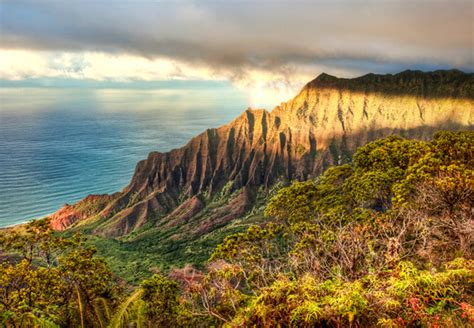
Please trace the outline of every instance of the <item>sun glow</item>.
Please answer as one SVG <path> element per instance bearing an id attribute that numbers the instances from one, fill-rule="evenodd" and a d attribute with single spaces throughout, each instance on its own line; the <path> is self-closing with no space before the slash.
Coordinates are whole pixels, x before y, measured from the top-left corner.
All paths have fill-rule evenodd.
<path id="1" fill-rule="evenodd" d="M 277 71 L 273 72 L 251 68 L 244 68 L 242 72 L 237 78 L 232 70 L 213 68 L 205 65 L 175 60 L 163 57 L 153 58 L 146 58 L 142 56 L 127 54 L 113 54 L 102 52 L 66 52 L 1 49 L 0 54 L 0 80 L 22 80 L 40 78 L 61 78 L 79 81 L 84 80 L 122 82 L 132 82 L 141 81 L 148 82 L 170 80 L 176 80 L 229 81 L 242 91 L 248 94 L 250 107 L 267 107 L 276 105 L 288 99 L 301 88 L 304 82 L 310 80 L 315 74 L 302 73 L 294 69 L 290 79 L 287 73 Z M 308 72 L 318 72 L 319 67 L 314 67 Z"/>

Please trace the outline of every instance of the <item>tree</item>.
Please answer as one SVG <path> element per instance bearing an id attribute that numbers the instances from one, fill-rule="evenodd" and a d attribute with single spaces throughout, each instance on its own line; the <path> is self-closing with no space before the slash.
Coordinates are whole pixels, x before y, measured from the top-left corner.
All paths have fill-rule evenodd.
<path id="1" fill-rule="evenodd" d="M 187 326 L 191 318 L 182 304 L 180 300 L 180 288 L 178 283 L 160 274 L 155 274 L 149 279 L 144 280 L 138 288 L 118 307 L 111 320 L 110 327 L 116 328 L 121 327 L 127 327 L 131 325 L 138 328 L 143 327 L 168 327 Z"/>
<path id="2" fill-rule="evenodd" d="M 272 222 L 258 226 L 252 226 L 245 232 L 229 236 L 215 250 L 210 259 L 226 270 L 220 276 L 210 269 L 199 289 L 200 295 L 205 295 L 217 319 L 229 326 L 251 326 L 272 327 L 277 325 L 299 327 L 322 326 L 468 326 L 474 322 L 472 302 L 474 220 L 472 215 L 474 186 L 474 132 L 442 132 L 435 135 L 432 142 L 413 141 L 397 137 L 389 137 L 372 142 L 359 149 L 354 156 L 352 164 L 332 167 L 316 180 L 297 182 L 281 190 L 268 203 L 265 212 Z"/>
<path id="3" fill-rule="evenodd" d="M 6 326 L 19 327 L 37 326 L 45 324 L 49 325 L 91 327 L 105 327 L 109 318 L 109 309 L 115 301 L 116 291 L 113 286 L 112 275 L 104 261 L 94 257 L 95 249 L 86 246 L 82 238 L 78 235 L 71 239 L 67 239 L 54 232 L 49 225 L 49 219 L 29 222 L 22 230 L 6 232 L 0 237 L 0 244 L 1 250 L 5 257 L 0 265 L 0 308 L 2 324 Z"/>

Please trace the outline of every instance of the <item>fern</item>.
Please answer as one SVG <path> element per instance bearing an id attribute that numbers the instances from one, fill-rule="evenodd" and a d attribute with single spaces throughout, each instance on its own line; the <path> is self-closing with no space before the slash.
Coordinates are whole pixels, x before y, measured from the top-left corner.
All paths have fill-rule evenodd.
<path id="1" fill-rule="evenodd" d="M 142 294 L 142 290 L 141 289 L 137 289 L 134 293 L 127 298 L 119 307 L 117 311 L 112 318 L 109 327 L 112 328 L 120 328 L 124 326 L 127 321 L 129 317 L 129 312 L 131 308 L 132 305 L 141 298 Z"/>

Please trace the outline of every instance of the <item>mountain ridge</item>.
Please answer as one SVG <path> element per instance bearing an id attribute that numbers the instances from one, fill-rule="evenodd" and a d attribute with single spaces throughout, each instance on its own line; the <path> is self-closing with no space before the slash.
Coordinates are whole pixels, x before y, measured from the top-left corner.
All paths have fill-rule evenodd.
<path id="1" fill-rule="evenodd" d="M 450 70 L 440 70 L 429 72 L 425 72 L 418 70 L 406 70 L 396 74 L 378 74 L 370 73 L 354 78 L 339 78 L 326 73 L 322 73 L 313 80 L 306 84 L 303 90 L 309 88 L 331 88 L 348 89 L 353 91 L 370 92 L 377 91 L 390 94 L 417 94 L 423 97 L 462 97 L 472 99 L 474 98 L 474 75 L 471 73 L 465 73 L 455 68 Z"/>
<path id="2" fill-rule="evenodd" d="M 109 237 L 122 237 L 152 222 L 154 226 L 165 228 L 174 225 L 198 225 L 196 219 L 217 194 L 224 192 L 234 196 L 228 202 L 233 206 L 223 205 L 221 209 L 212 209 L 201 223 L 208 228 L 203 233 L 212 231 L 213 227 L 225 224 L 242 215 L 252 207 L 255 190 L 261 188 L 267 189 L 280 180 L 302 180 L 319 176 L 329 165 L 349 161 L 354 150 L 368 141 L 391 134 L 400 134 L 411 138 L 428 139 L 438 128 L 450 129 L 471 128 L 474 120 L 474 75 L 451 70 L 427 73 L 407 71 L 393 75 L 381 75 L 369 74 L 353 79 L 340 79 L 324 73 L 306 85 L 294 99 L 275 107 L 271 112 L 261 109 L 248 109 L 227 125 L 207 130 L 192 139 L 184 146 L 165 153 L 151 152 L 147 158 L 138 163 L 130 184 L 120 192 L 110 195 L 86 199 L 62 209 L 52 215 L 52 226 L 59 231 L 77 226 L 89 226 L 93 234 Z"/>

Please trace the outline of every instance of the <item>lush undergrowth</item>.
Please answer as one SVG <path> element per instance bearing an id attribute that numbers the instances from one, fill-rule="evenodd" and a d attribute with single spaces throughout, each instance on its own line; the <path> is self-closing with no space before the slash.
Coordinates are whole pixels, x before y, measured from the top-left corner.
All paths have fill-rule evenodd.
<path id="1" fill-rule="evenodd" d="M 138 285 L 143 279 L 151 277 L 153 271 L 159 270 L 161 272 L 167 273 L 176 268 L 182 267 L 188 263 L 193 263 L 198 269 L 203 269 L 214 248 L 223 241 L 226 236 L 245 231 L 251 224 L 260 224 L 268 220 L 263 214 L 263 210 L 256 207 L 245 215 L 221 227 L 217 227 L 213 231 L 200 236 L 191 235 L 182 237 L 177 241 L 172 238 L 174 231 L 168 229 L 165 234 L 158 227 L 151 227 L 126 238 L 118 239 L 106 238 L 92 235 L 88 236 L 87 244 L 97 249 L 97 255 L 106 260 L 113 272 L 132 285 Z"/>
<path id="2" fill-rule="evenodd" d="M 97 249 L 97 256 L 106 260 L 114 274 L 135 286 L 139 285 L 141 281 L 152 276 L 152 271 L 157 271 L 167 273 L 176 268 L 182 267 L 188 263 L 193 263 L 196 268 L 203 269 L 214 247 L 222 242 L 226 236 L 236 233 L 245 231 L 249 224 L 262 222 L 262 216 L 249 215 L 239 220 L 246 222 L 241 224 L 234 222 L 202 237 L 183 239 L 178 243 L 173 244 L 169 242 L 160 242 L 160 231 L 155 228 L 147 232 L 147 234 L 139 239 L 123 240 L 119 240 L 93 236 L 88 236 L 87 244 Z"/>
<path id="3" fill-rule="evenodd" d="M 277 181 L 270 190 L 259 189 L 254 190 L 253 205 L 244 215 L 220 226 L 213 226 L 211 230 L 203 234 L 183 233 L 187 228 L 182 226 L 190 223 L 162 228 L 156 224 L 159 219 L 151 220 L 150 226 L 146 225 L 139 230 L 119 239 L 106 238 L 88 234 L 82 226 L 72 231 L 67 231 L 64 236 L 70 236 L 77 232 L 81 232 L 89 235 L 87 243 L 97 249 L 97 256 L 105 259 L 114 273 L 129 283 L 136 286 L 144 279 L 151 277 L 153 270 L 167 273 L 176 268 L 180 268 L 189 263 L 200 269 L 204 269 L 207 261 L 216 246 L 223 242 L 225 237 L 236 233 L 243 232 L 251 225 L 260 225 L 270 219 L 264 216 L 264 210 L 269 198 L 289 182 L 284 181 Z M 206 223 L 213 209 L 225 206 L 239 192 L 229 193 L 224 188 L 220 193 L 213 197 L 206 197 L 206 207 L 193 219 L 195 227 Z"/>
<path id="4" fill-rule="evenodd" d="M 124 241 L 92 240 L 108 258 L 119 257 L 113 266 L 117 272 L 140 272 L 128 280 L 137 281 L 152 271 L 156 272 L 135 288 L 114 278 L 108 266 L 94 255 L 94 251 L 78 237 L 67 239 L 52 232 L 44 221 L 32 223 L 26 232 L 3 235 L 1 242 L 3 263 L 0 269 L 0 308 L 2 325 L 14 327 L 26 326 L 173 327 L 178 326 L 279 327 L 471 327 L 474 323 L 474 219 L 472 214 L 474 197 L 474 132 L 439 132 L 430 143 L 393 137 L 384 138 L 368 144 L 357 151 L 351 164 L 332 167 L 316 180 L 296 183 L 282 189 L 266 203 L 265 218 L 255 215 L 255 224 L 244 230 L 237 223 L 235 231 L 224 229 L 216 233 L 216 239 L 223 240 L 214 250 L 205 266 L 195 267 L 176 261 L 180 269 L 154 264 L 167 261 L 166 255 L 149 252 L 142 258 L 136 256 L 142 246 L 130 250 Z M 120 269 L 120 263 L 128 263 L 130 267 Z M 202 262 L 202 255 L 196 255 L 196 262 Z M 173 255 L 178 256 L 182 250 L 177 250 Z"/>

